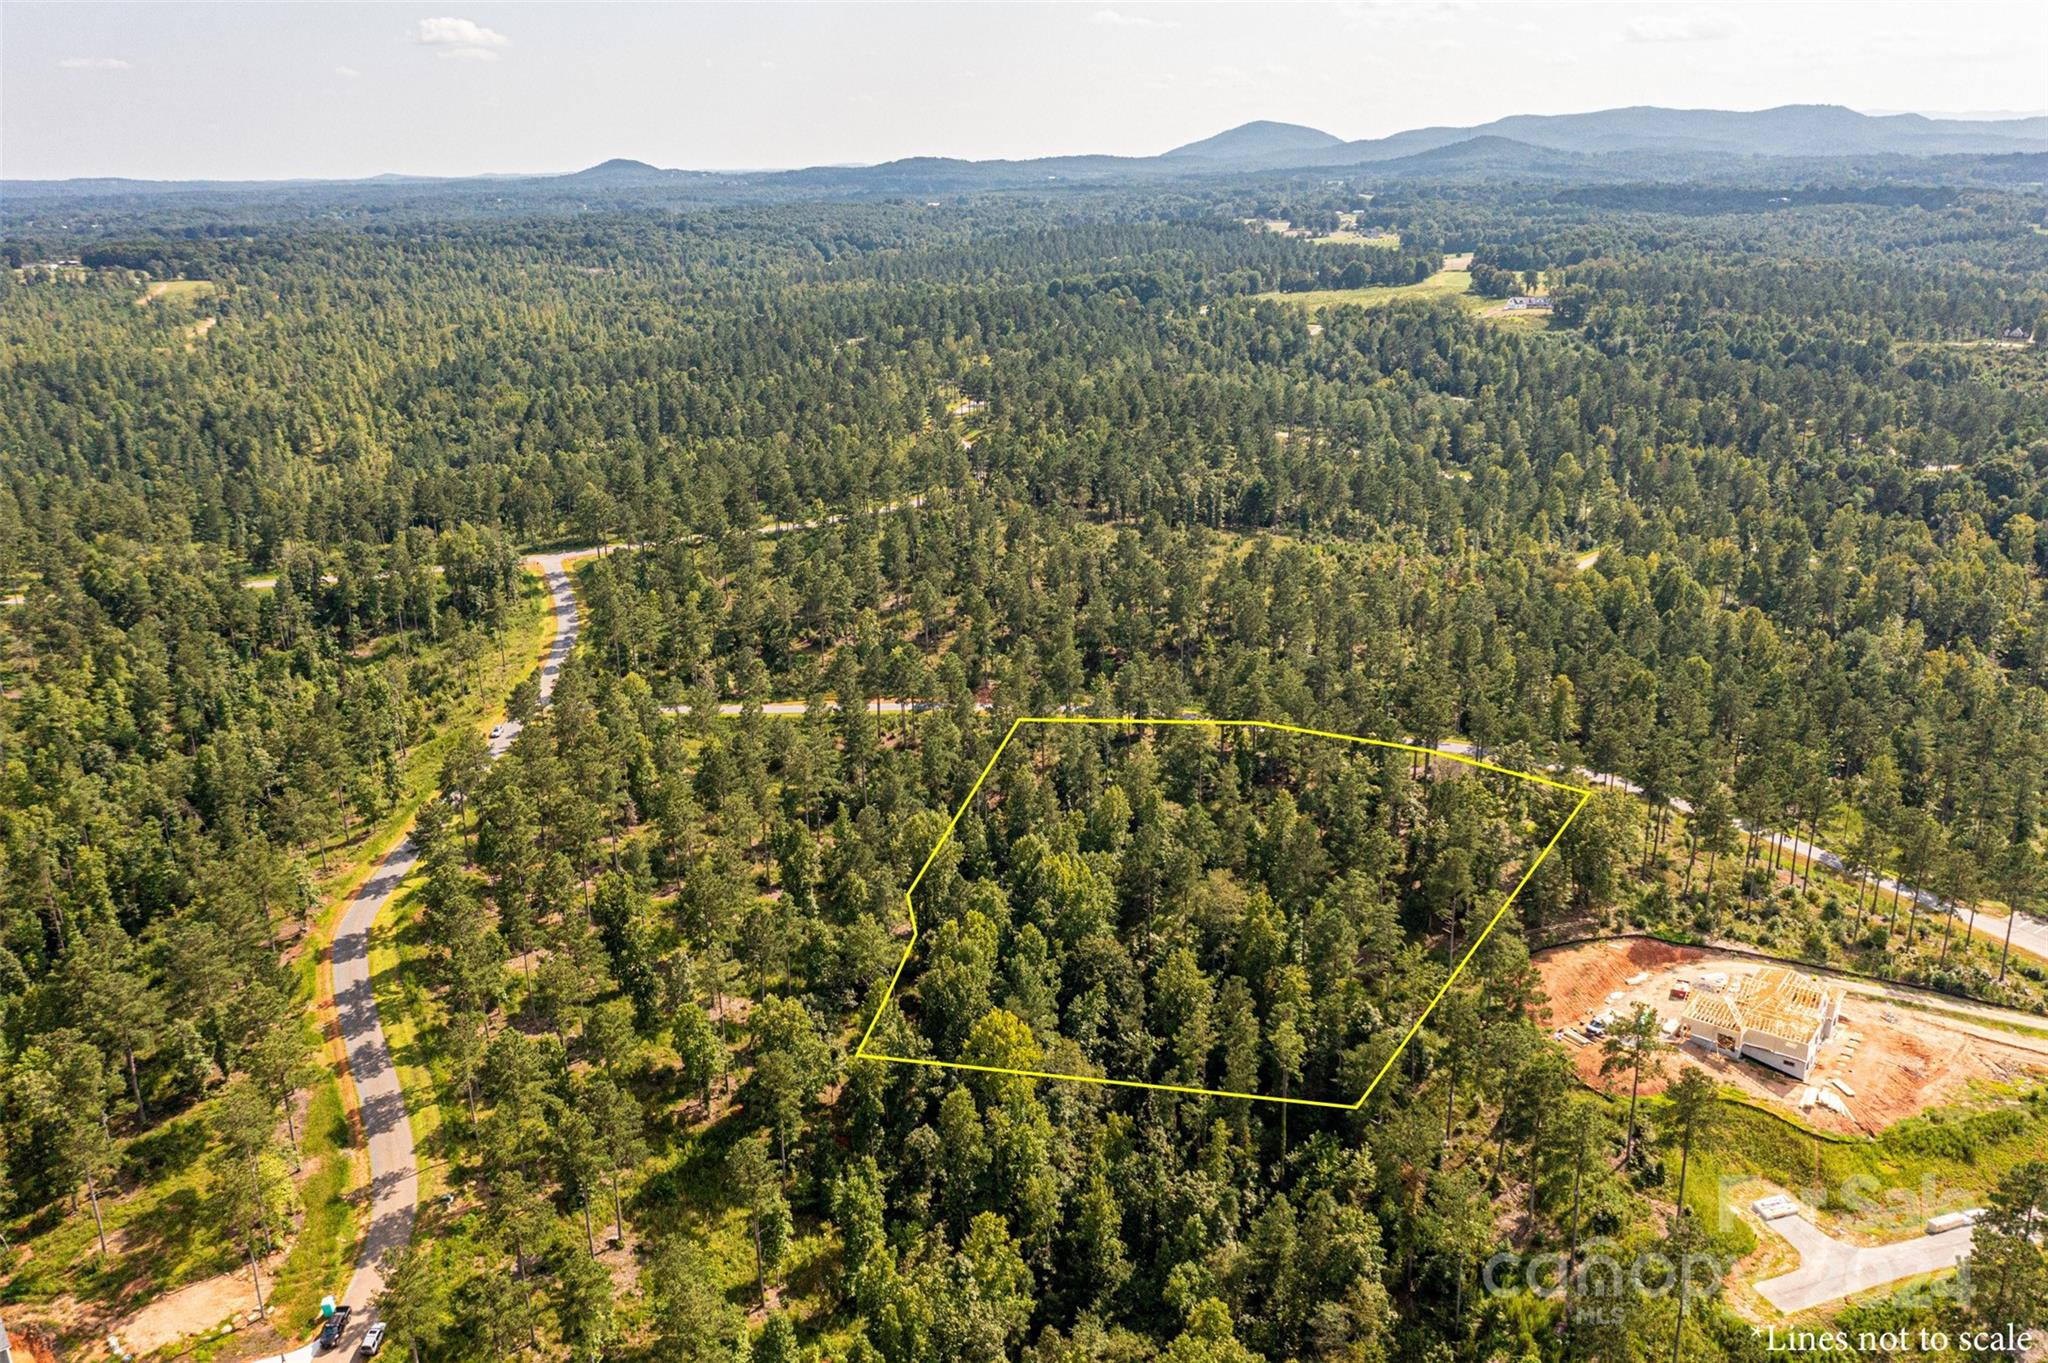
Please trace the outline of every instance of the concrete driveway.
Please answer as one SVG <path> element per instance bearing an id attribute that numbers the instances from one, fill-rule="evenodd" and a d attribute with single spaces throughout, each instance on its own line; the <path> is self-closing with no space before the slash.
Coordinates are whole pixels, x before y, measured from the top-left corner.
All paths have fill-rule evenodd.
<path id="1" fill-rule="evenodd" d="M 1902 1279 L 1952 1268 L 1972 1250 L 1972 1226 L 1875 1247 L 1854 1246 L 1825 1234 L 1799 1214 L 1761 1223 L 1768 1229 L 1786 1239 L 1800 1255 L 1801 1263 L 1795 1271 L 1756 1283 L 1756 1292 L 1781 1311 L 1791 1315 L 1815 1306 Z"/>

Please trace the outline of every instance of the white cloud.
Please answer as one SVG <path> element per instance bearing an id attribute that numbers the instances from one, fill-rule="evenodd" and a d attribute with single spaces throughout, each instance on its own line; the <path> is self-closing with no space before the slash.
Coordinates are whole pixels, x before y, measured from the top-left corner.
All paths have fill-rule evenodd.
<path id="1" fill-rule="evenodd" d="M 1740 25 L 1727 13 L 1716 11 L 1692 11 L 1681 14 L 1656 14 L 1639 17 L 1626 26 L 1625 35 L 1631 42 L 1677 43 L 1726 40 L 1740 32 Z"/>
<path id="2" fill-rule="evenodd" d="M 354 79 L 359 77 L 361 73 L 355 68 L 344 65 L 339 65 L 332 69 L 335 75 L 348 79 Z"/>
<path id="3" fill-rule="evenodd" d="M 1348 0 L 1332 7 L 1349 26 L 1375 28 L 1421 21 L 1434 21 L 1446 19 L 1464 20 L 1475 8 L 1468 0 L 1373 0 L 1369 3 Z"/>
<path id="4" fill-rule="evenodd" d="M 125 70 L 130 68 L 130 63 L 126 60 L 113 57 L 92 57 L 76 56 L 62 59 L 57 63 L 60 68 L 74 70 Z"/>
<path id="5" fill-rule="evenodd" d="M 1090 14 L 1089 22 L 1097 26 L 1151 28 L 1178 28 L 1178 24 L 1172 21 L 1155 19 L 1144 15 L 1128 14 L 1113 8 L 1104 8 Z"/>
<path id="6" fill-rule="evenodd" d="M 420 20 L 414 35 L 414 42 L 435 50 L 444 57 L 475 61 L 496 61 L 500 54 L 500 50 L 510 45 L 510 40 L 504 35 L 464 18 L 438 17 Z"/>

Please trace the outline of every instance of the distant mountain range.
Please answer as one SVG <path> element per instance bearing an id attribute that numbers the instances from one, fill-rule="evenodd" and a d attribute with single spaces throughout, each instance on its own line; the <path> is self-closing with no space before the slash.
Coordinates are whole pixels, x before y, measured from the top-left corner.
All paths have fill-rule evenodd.
<path id="1" fill-rule="evenodd" d="M 1016 161 L 978 161 L 923 156 L 869 166 L 820 167 L 762 175 L 860 182 L 930 183 L 936 189 L 987 176 L 1094 179 L 1118 175 L 1164 175 L 1366 168 L 1422 173 L 1468 165 L 1511 171 L 1518 161 L 1539 176 L 1597 167 L 1599 159 L 1914 157 L 2048 152 L 2048 116 L 1992 120 L 1935 119 L 1913 114 L 1870 116 L 1840 106 L 1796 105 L 1752 112 L 1634 107 L 1581 114 L 1512 116 L 1470 127 L 1426 127 L 1354 142 L 1302 124 L 1254 121 L 1151 157 L 1067 155 Z M 643 180 L 704 172 L 668 171 L 637 161 L 615 159 L 574 174 L 576 179 Z"/>
<path id="2" fill-rule="evenodd" d="M 3 182 L 11 199 L 150 194 L 169 191 L 285 189 L 301 192 L 350 186 L 401 189 L 522 186 L 532 193 L 626 199 L 664 190 L 696 198 L 912 195 L 1198 177 L 1353 172 L 1377 178 L 1667 180 L 1797 163 L 1883 162 L 1932 158 L 2013 158 L 2006 173 L 2039 179 L 2038 159 L 2048 152 L 2048 116 L 1976 120 L 1904 114 L 1870 115 L 1831 105 L 1792 105 L 1751 112 L 1633 107 L 1566 115 L 1517 115 L 1470 127 L 1425 127 L 1354 142 L 1302 125 L 1257 120 L 1147 158 L 1081 154 L 996 162 L 920 156 L 874 165 L 738 172 L 677 170 L 619 157 L 569 174 L 448 178 L 387 175 L 356 181 L 179 182 L 114 179 Z"/>
<path id="3" fill-rule="evenodd" d="M 1592 156 L 1632 153 L 1655 153 L 1750 157 L 1916 156 L 2048 151 L 2048 117 L 1983 120 L 1936 119 L 1914 114 L 1874 116 L 1831 105 L 1793 105 L 1752 112 L 1671 109 L 1643 106 L 1569 115 L 1515 115 L 1477 126 L 1419 128 L 1381 138 L 1346 142 L 1308 127 L 1255 122 L 1171 151 L 1162 159 L 1196 158 L 1208 164 L 1243 169 L 1344 167 L 1390 161 L 1482 138 L 1503 139 L 1533 147 Z"/>

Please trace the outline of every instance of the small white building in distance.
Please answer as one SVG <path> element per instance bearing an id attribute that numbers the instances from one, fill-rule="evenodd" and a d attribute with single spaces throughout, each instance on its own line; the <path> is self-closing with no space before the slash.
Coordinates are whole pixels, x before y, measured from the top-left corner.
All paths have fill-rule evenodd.
<path id="1" fill-rule="evenodd" d="M 1687 1003 L 1682 1030 L 1684 1039 L 1712 1046 L 1728 1054 L 1746 1056 L 1801 1080 L 1807 1077 L 1822 1042 L 1831 1035 L 1839 1019 L 1840 995 L 1820 980 L 1783 967 L 1764 967 L 1741 979 L 1734 994 L 1697 991 Z"/>

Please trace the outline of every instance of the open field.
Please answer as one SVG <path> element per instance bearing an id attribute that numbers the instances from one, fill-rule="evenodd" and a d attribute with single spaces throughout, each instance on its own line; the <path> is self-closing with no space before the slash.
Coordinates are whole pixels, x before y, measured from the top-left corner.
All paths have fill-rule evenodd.
<path id="1" fill-rule="evenodd" d="M 165 280 L 149 283 L 143 295 L 134 300 L 138 308 L 163 299 L 188 301 L 213 294 L 216 286 L 210 280 Z"/>
<path id="2" fill-rule="evenodd" d="M 1362 245 L 1390 249 L 1398 248 L 1401 238 L 1396 232 L 1363 233 L 1348 227 L 1312 239 L 1315 244 L 1341 244 Z"/>
<path id="3" fill-rule="evenodd" d="M 1830 977 L 1834 987 L 1847 989 L 1840 1025 L 1822 1046 L 1811 1076 L 1802 1082 L 1759 1065 L 1688 1045 L 1677 1054 L 1743 1093 L 1821 1131 L 1842 1135 L 1873 1133 L 1932 1107 L 1963 1100 L 1977 1084 L 2002 1084 L 2030 1074 L 2048 1074 L 2048 1042 L 2008 1029 L 2009 1019 L 1992 1009 L 1975 1019 L 1969 1005 L 1943 1001 L 1944 1013 L 1931 1013 L 1906 1005 L 1912 991 Z M 1536 954 L 1535 960 L 1550 999 L 1550 1022 L 1563 1031 L 1608 1008 L 1625 1011 L 1638 1003 L 1650 1004 L 1664 1018 L 1681 1016 L 1685 1005 L 1671 996 L 1674 985 L 1709 970 L 1727 971 L 1733 984 L 1760 964 L 1738 955 L 1638 939 L 1568 947 Z M 1588 1084 L 1599 1085 L 1600 1046 L 1565 1039 L 1579 1073 Z M 1801 1090 L 1824 1086 L 1845 1104 L 1846 1114 L 1819 1104 L 1799 1108 Z M 1665 1082 L 1645 1076 L 1645 1091 L 1660 1092 Z"/>
<path id="4" fill-rule="evenodd" d="M 1548 306 L 1536 307 L 1517 306 L 1512 299 L 1491 300 L 1479 309 L 1479 315 L 1490 322 L 1536 330 L 1546 329 L 1551 325 L 1552 315 Z M 1547 281 L 1540 279 L 1534 286 L 1526 289 L 1526 296 L 1544 298 L 1548 296 L 1549 290 Z"/>
<path id="5" fill-rule="evenodd" d="M 1315 311 L 1344 306 L 1379 307 L 1402 301 L 1456 298 L 1463 304 L 1468 298 L 1476 305 L 1493 301 L 1477 299 L 1470 294 L 1471 276 L 1468 268 L 1448 266 L 1416 284 L 1373 286 L 1355 289 L 1310 290 L 1298 292 L 1271 292 L 1255 295 L 1258 299 L 1291 303 Z"/>
<path id="6" fill-rule="evenodd" d="M 1356 289 L 1332 289 L 1295 292 L 1271 291 L 1254 296 L 1260 300 L 1291 303 L 1315 312 L 1345 306 L 1375 308 L 1408 301 L 1451 300 L 1467 312 L 1492 323 L 1532 330 L 1548 329 L 1552 321 L 1549 311 L 1537 309 L 1509 309 L 1503 300 L 1473 294 L 1470 253 L 1445 257 L 1442 269 L 1415 284 L 1369 286 Z"/>
<path id="7" fill-rule="evenodd" d="M 1247 218 L 1242 220 L 1247 226 L 1256 225 L 1271 233 L 1306 238 L 1314 244 L 1362 245 L 1390 249 L 1399 248 L 1401 237 L 1394 231 L 1364 232 L 1358 230 L 1358 215 L 1354 213 L 1339 214 L 1339 226 L 1334 230 L 1319 236 L 1308 236 L 1313 229 L 1297 226 L 1286 218 Z"/>

